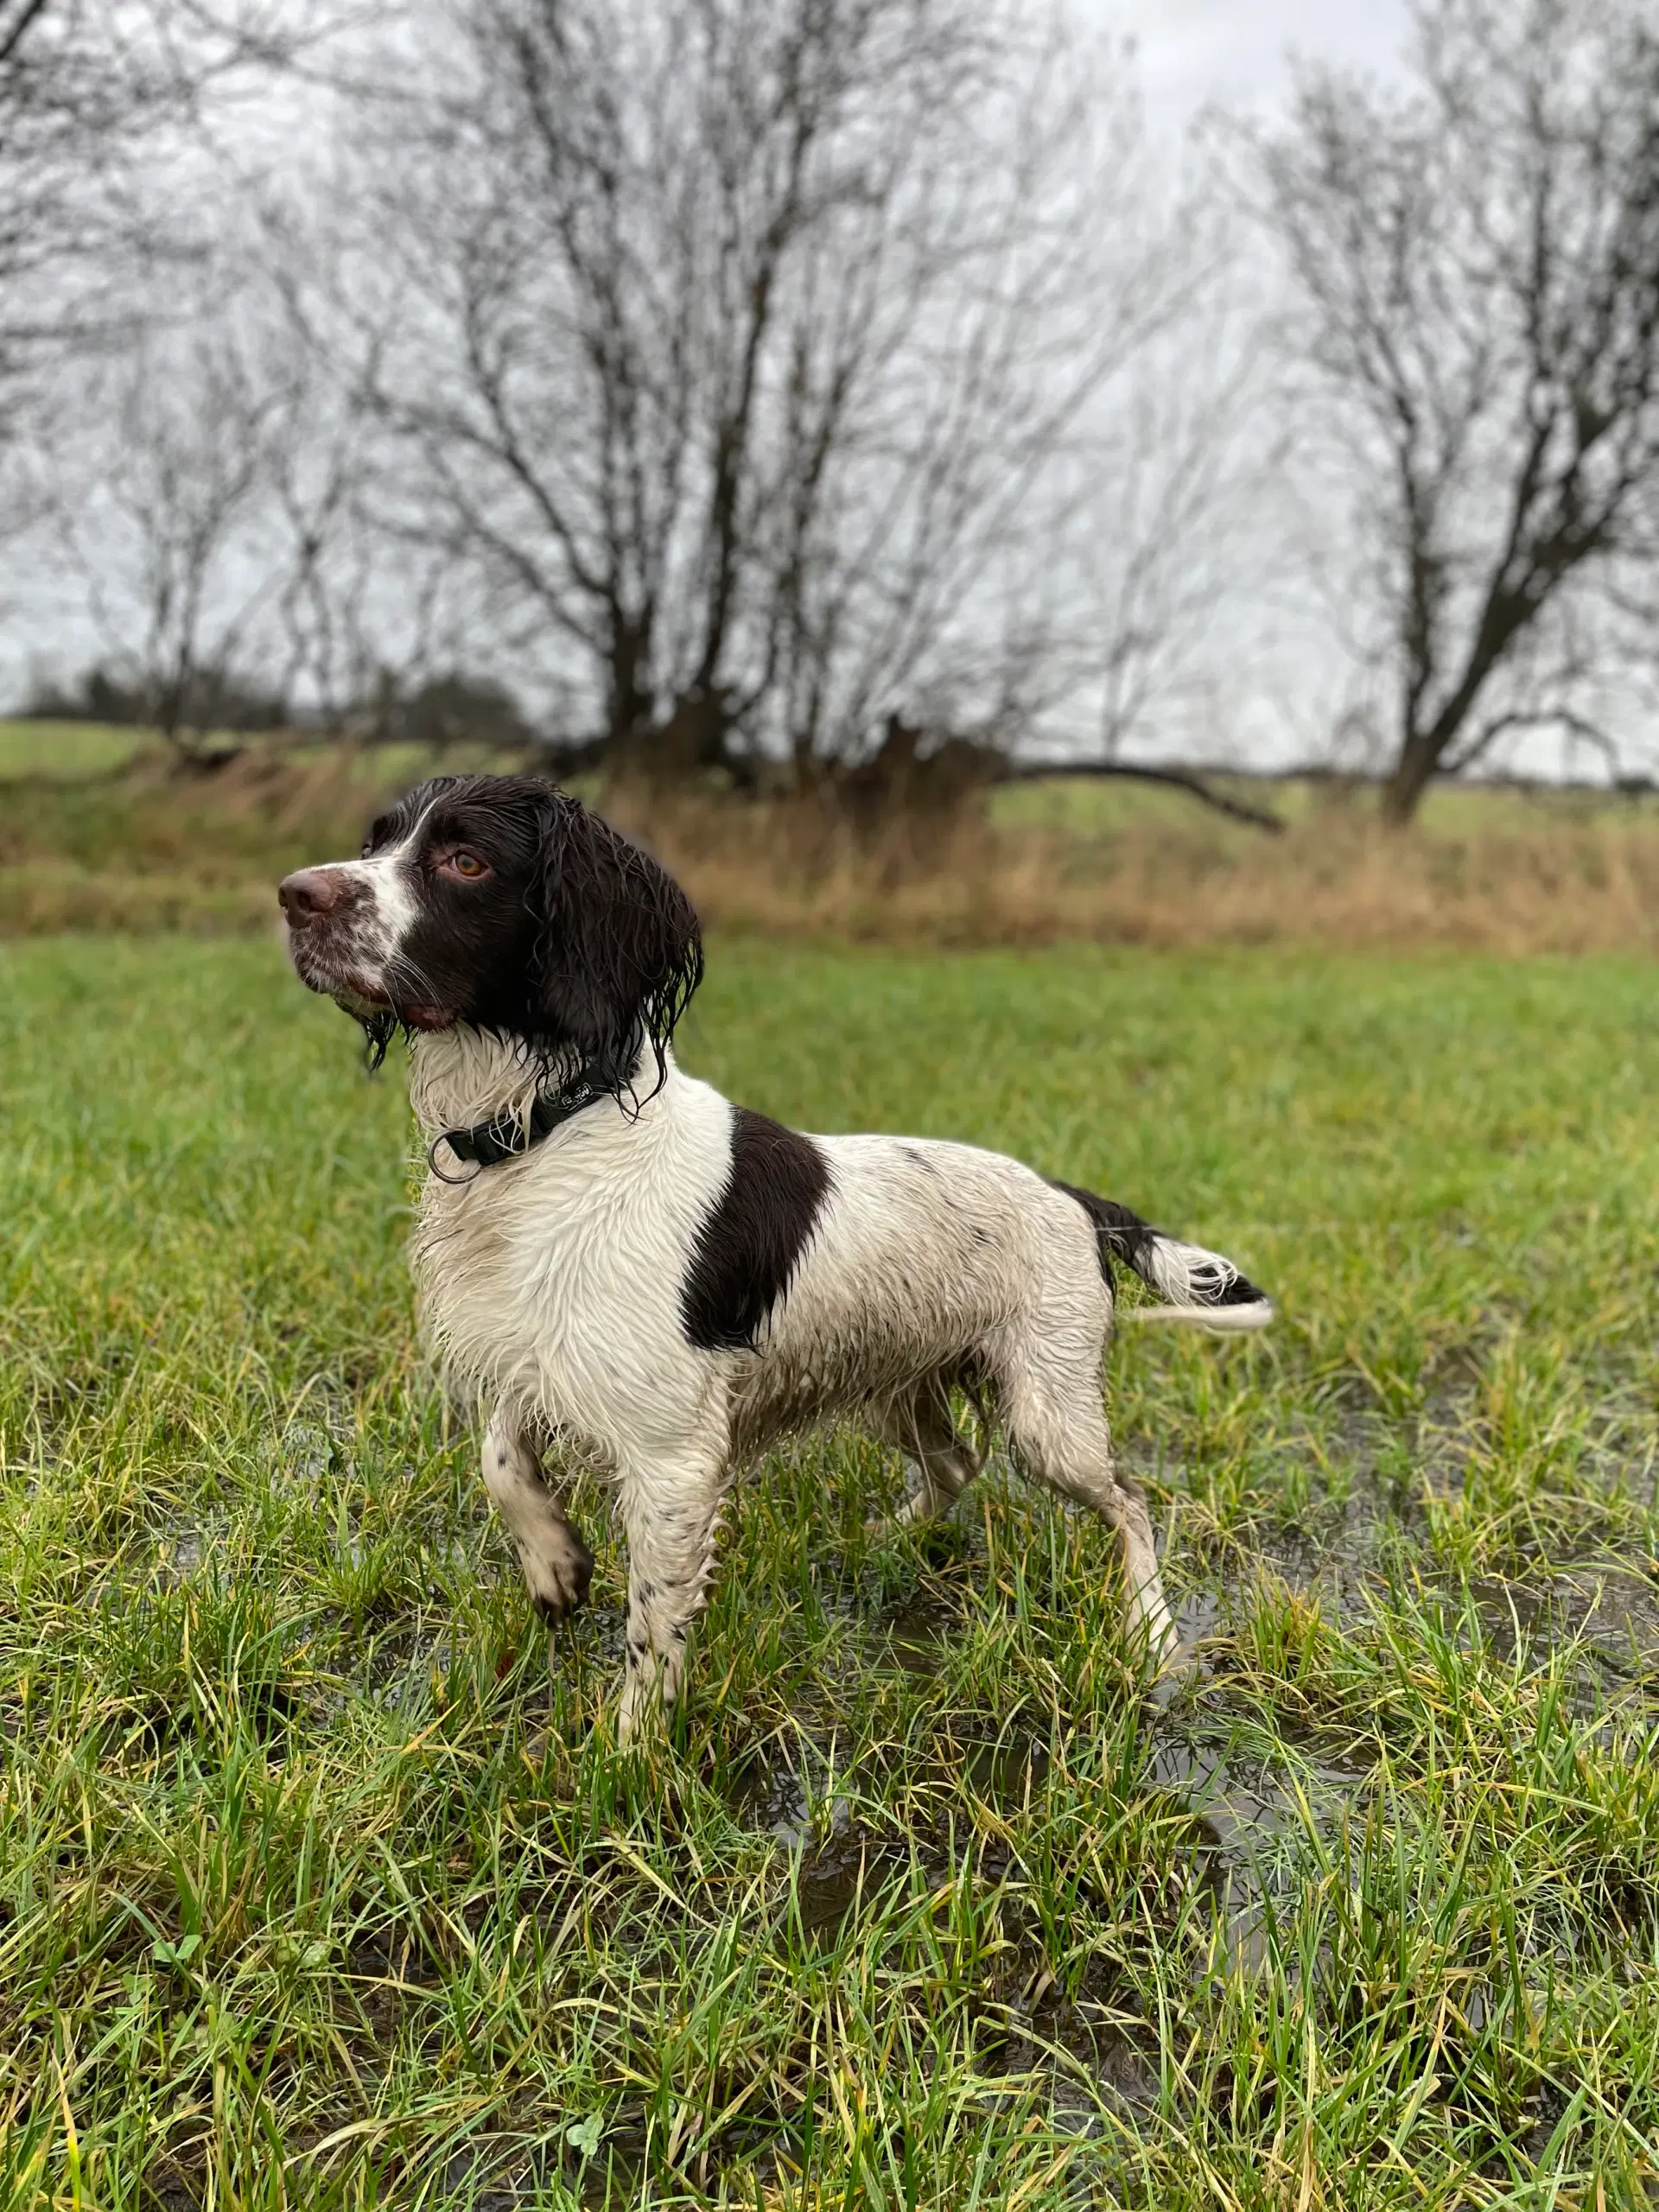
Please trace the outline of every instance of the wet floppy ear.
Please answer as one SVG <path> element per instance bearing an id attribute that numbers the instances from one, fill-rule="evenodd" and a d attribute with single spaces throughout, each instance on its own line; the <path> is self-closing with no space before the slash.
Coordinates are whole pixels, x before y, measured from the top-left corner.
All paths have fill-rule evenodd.
<path id="1" fill-rule="evenodd" d="M 632 1043 L 636 1023 L 643 1025 L 661 1070 L 662 1053 L 703 971 L 696 914 L 679 886 L 658 863 L 574 799 L 554 796 L 543 824 L 533 987 L 538 1018 L 549 1043 L 572 1046 L 585 1056 L 620 1057 Z"/>

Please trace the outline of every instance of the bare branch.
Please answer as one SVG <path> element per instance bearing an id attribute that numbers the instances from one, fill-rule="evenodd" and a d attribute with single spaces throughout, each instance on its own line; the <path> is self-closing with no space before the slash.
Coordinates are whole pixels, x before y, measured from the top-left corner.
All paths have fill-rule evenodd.
<path id="1" fill-rule="evenodd" d="M 20 0 L 20 4 L 0 10 L 0 67 L 12 62 L 18 54 L 26 38 L 45 14 L 49 0 Z"/>
<path id="2" fill-rule="evenodd" d="M 1196 771 L 1117 761 L 1040 764 L 1008 764 L 995 780 L 1001 784 L 1024 784 L 1039 781 L 1077 779 L 1131 780 L 1179 790 L 1230 818 L 1271 834 L 1282 834 L 1286 826 L 1282 819 L 1268 809 L 1257 808 L 1218 789 Z"/>
<path id="3" fill-rule="evenodd" d="M 1031 590 L 1022 616 L 998 620 L 1014 568 L 1039 574 L 1076 520 L 1090 405 L 1176 320 L 1212 273 L 1211 243 L 1185 250 L 1139 191 L 1135 126 L 1108 64 L 1058 33 L 1037 35 L 1013 0 L 435 0 L 419 67 L 386 64 L 384 90 L 356 110 L 350 206 L 365 212 L 352 254 L 353 296 L 397 302 L 365 396 L 402 454 L 400 528 L 454 545 L 505 629 L 537 624 L 548 670 L 588 700 L 588 728 L 613 746 L 679 767 L 795 760 L 803 774 L 869 754 L 890 718 L 950 704 L 964 728 L 1014 730 L 1056 621 Z M 1075 687 L 1084 657 L 1055 654 Z"/>
<path id="4" fill-rule="evenodd" d="M 1270 224 L 1283 248 L 1305 310 L 1297 340 L 1311 358 L 1356 488 L 1355 528 L 1382 544 L 1385 557 L 1374 607 L 1396 685 L 1395 764 L 1386 802 L 1395 818 L 1408 817 L 1430 778 L 1466 766 L 1510 731 L 1592 718 L 1545 650 L 1636 550 L 1659 485 L 1659 34 L 1636 0 L 1541 0 L 1501 10 L 1483 0 L 1419 0 L 1416 79 L 1395 94 L 1319 71 L 1304 79 L 1291 125 L 1256 146 Z M 1603 666 L 1614 633 L 1602 626 Z"/>

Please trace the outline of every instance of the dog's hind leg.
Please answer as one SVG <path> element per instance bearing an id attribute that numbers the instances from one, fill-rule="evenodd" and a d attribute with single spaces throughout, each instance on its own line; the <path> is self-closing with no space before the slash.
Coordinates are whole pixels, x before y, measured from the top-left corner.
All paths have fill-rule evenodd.
<path id="1" fill-rule="evenodd" d="M 619 1735 L 627 1738 L 654 1707 L 665 1713 L 679 1694 L 690 1631 L 705 1602 L 715 1569 L 719 1516 L 728 1482 L 724 1455 L 690 1451 L 677 1460 L 656 1459 L 639 1470 L 620 1467 L 620 1503 L 628 1541 L 629 1578 L 625 1685 L 620 1712 Z"/>
<path id="2" fill-rule="evenodd" d="M 1004 1422 L 1010 1446 L 1027 1471 L 1067 1499 L 1088 1507 L 1109 1522 L 1116 1532 L 1129 1599 L 1130 1627 L 1144 1634 L 1148 1656 L 1155 1664 L 1169 1657 L 1176 1640 L 1157 1563 L 1153 1530 L 1144 1498 L 1137 1488 L 1117 1473 L 1101 1399 L 1101 1342 L 1073 1331 L 1058 1343 L 1040 1334 L 1025 1339 L 999 1363 Z"/>
<path id="3" fill-rule="evenodd" d="M 567 1515 L 560 1494 L 548 1483 L 536 1452 L 513 1410 L 505 1403 L 497 1407 L 485 1439 L 482 1470 L 486 1487 L 513 1540 L 535 1611 L 549 1624 L 573 1612 L 586 1599 L 594 1567 L 594 1556 Z"/>
<path id="4" fill-rule="evenodd" d="M 911 1390 L 893 1398 L 868 1417 L 874 1433 L 905 1454 L 912 1473 L 906 1501 L 893 1516 L 868 1523 L 868 1533 L 875 1537 L 893 1528 L 925 1522 L 946 1512 L 980 1471 L 980 1459 L 956 1428 L 948 1385 L 943 1376 L 931 1376 Z"/>

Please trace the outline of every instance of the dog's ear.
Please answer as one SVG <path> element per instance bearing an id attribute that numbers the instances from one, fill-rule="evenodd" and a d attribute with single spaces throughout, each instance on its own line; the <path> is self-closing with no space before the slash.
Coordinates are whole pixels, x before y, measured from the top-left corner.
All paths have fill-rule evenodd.
<path id="1" fill-rule="evenodd" d="M 696 914 L 679 886 L 654 860 L 572 798 L 550 791 L 542 833 L 538 927 L 531 969 L 537 1012 L 548 1043 L 574 1048 L 585 1057 L 623 1058 L 640 1025 L 652 1046 L 661 1081 L 664 1052 L 680 1016 L 702 977 L 702 954 Z"/>

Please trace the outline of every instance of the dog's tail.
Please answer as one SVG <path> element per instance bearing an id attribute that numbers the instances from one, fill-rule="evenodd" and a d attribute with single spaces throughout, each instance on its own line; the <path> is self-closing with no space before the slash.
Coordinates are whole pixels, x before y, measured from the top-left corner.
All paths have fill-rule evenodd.
<path id="1" fill-rule="evenodd" d="M 1275 1318 L 1273 1302 L 1227 1258 L 1157 1230 L 1122 1204 L 1064 1183 L 1056 1185 L 1086 1212 L 1094 1225 L 1101 1268 L 1109 1285 L 1114 1283 L 1114 1262 L 1122 1262 L 1166 1303 L 1125 1309 L 1121 1318 L 1128 1321 L 1182 1323 L 1228 1332 L 1264 1328 Z"/>

